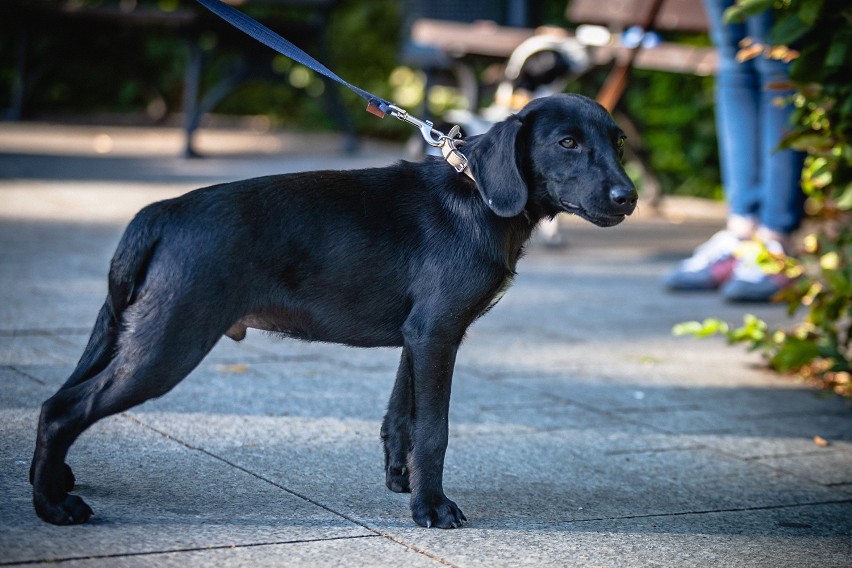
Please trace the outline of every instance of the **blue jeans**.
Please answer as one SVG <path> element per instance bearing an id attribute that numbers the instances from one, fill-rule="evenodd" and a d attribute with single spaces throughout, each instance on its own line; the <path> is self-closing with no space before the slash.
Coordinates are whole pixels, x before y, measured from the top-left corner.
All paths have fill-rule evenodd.
<path id="1" fill-rule="evenodd" d="M 792 109 L 788 99 L 793 90 L 775 90 L 773 83 L 788 83 L 787 64 L 760 56 L 745 62 L 735 61 L 739 42 L 746 36 L 763 43 L 774 20 L 770 11 L 749 19 L 743 24 L 722 24 L 722 13 L 734 0 L 704 0 L 711 26 L 711 38 L 719 53 L 719 62 L 716 80 L 716 118 L 722 180 L 731 214 L 756 220 L 759 225 L 782 234 L 788 234 L 798 227 L 803 215 L 803 196 L 799 183 L 803 159 L 802 153 L 786 150 L 778 151 L 777 146 L 788 127 Z M 774 101 L 785 98 L 785 106 L 779 107 Z"/>

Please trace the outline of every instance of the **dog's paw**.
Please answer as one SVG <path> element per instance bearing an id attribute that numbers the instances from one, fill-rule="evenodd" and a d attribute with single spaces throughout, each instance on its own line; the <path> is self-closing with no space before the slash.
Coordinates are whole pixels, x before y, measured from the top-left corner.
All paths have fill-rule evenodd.
<path id="1" fill-rule="evenodd" d="M 47 522 L 58 525 L 69 525 L 85 523 L 93 515 L 93 511 L 80 497 L 73 495 L 66 495 L 64 499 L 58 503 L 50 503 L 34 498 L 34 505 L 38 516 Z"/>
<path id="2" fill-rule="evenodd" d="M 386 470 L 386 486 L 392 491 L 398 493 L 408 493 L 412 490 L 410 488 L 408 468 L 404 466 L 402 467 L 388 467 Z"/>
<path id="3" fill-rule="evenodd" d="M 455 503 L 444 496 L 432 502 L 417 503 L 413 502 L 411 507 L 413 520 L 419 525 L 428 528 L 443 528 L 445 529 L 461 527 L 467 519 L 461 510 Z"/>

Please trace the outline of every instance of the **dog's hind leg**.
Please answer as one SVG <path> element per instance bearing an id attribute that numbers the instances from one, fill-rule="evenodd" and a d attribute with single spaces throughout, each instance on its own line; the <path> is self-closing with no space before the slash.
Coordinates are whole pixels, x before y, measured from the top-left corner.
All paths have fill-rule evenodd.
<path id="1" fill-rule="evenodd" d="M 88 380 L 104 369 L 112 359 L 116 344 L 118 325 L 113 314 L 113 309 L 108 299 L 101 309 L 87 345 L 75 369 L 62 387 L 69 388 Z M 63 464 L 66 490 L 70 491 L 74 487 L 76 480 L 71 468 L 67 464 Z M 29 475 L 29 482 L 33 483 L 35 472 L 35 459 L 32 460 Z"/>
<path id="2" fill-rule="evenodd" d="M 40 417 L 33 466 L 33 501 L 37 514 L 46 521 L 56 524 L 78 524 L 86 521 L 93 514 L 88 505 L 78 496 L 68 494 L 65 460 L 69 448 L 83 431 L 100 419 L 123 411 L 169 391 L 195 367 L 215 344 L 230 322 L 211 327 L 214 331 L 201 332 L 193 325 L 199 321 L 179 309 L 156 311 L 143 307 L 138 311 L 142 315 L 126 328 L 119 339 L 115 356 L 105 368 L 86 380 L 67 384 L 43 404 Z M 166 323 L 160 320 L 168 316 Z"/>
<path id="3" fill-rule="evenodd" d="M 409 475 L 407 464 L 408 454 L 410 450 L 410 432 L 413 409 L 412 404 L 411 392 L 413 388 L 411 366 L 411 357 L 408 349 L 404 347 L 396 379 L 388 405 L 388 409 L 383 421 L 381 429 L 381 438 L 384 446 L 386 481 L 386 485 L 391 491 L 403 493 L 410 492 Z"/>

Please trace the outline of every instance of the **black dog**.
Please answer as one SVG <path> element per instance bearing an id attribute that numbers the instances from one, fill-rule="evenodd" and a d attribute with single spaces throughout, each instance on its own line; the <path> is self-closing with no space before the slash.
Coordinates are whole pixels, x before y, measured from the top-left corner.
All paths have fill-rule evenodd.
<path id="1" fill-rule="evenodd" d="M 240 340 L 249 326 L 291 337 L 366 347 L 402 346 L 401 361 L 381 431 L 385 455 L 386 485 L 395 492 L 410 492 L 413 520 L 424 527 L 459 527 L 466 518 L 456 504 L 445 496 L 441 485 L 447 444 L 450 389 L 456 353 L 467 329 L 510 284 L 523 246 L 539 220 L 566 210 L 600 226 L 615 226 L 634 210 L 638 195 L 620 164 L 624 135 L 601 106 L 581 96 L 562 95 L 535 101 L 482 136 L 471 138 L 462 146 L 475 182 L 438 158 L 375 169 L 313 172 L 264 177 L 209 187 L 145 207 L 126 229 L 110 266 L 108 294 L 83 355 L 67 382 L 43 404 L 30 476 L 34 487 L 34 506 L 40 518 L 55 524 L 85 523 L 93 512 L 83 500 L 69 493 L 75 478 L 64 460 L 71 445 L 84 430 L 98 420 L 165 394 L 193 370 L 223 335 Z"/>

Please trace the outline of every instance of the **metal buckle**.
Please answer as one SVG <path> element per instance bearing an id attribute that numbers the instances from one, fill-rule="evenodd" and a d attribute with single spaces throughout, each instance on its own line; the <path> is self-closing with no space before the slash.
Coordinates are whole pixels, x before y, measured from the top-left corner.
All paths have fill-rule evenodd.
<path id="1" fill-rule="evenodd" d="M 468 161 L 465 155 L 456 148 L 454 140 L 448 136 L 443 141 L 441 148 L 442 154 L 446 162 L 452 166 L 457 173 L 463 173 L 471 179 L 476 181 L 469 167 Z M 458 127 L 454 127 L 450 134 L 457 134 Z"/>
<path id="2" fill-rule="evenodd" d="M 423 121 L 412 116 L 408 112 L 401 108 L 391 104 L 389 107 L 391 115 L 400 120 L 416 127 L 420 130 L 421 134 L 427 143 L 432 146 L 437 147 L 441 146 L 443 139 L 447 137 L 441 132 L 433 128 L 433 123 L 430 121 Z M 437 138 L 432 137 L 433 132 L 437 133 Z"/>
<path id="3" fill-rule="evenodd" d="M 467 159 L 455 146 L 453 142 L 450 138 L 446 138 L 442 144 L 441 149 L 445 159 L 458 173 L 462 173 L 467 166 Z"/>

